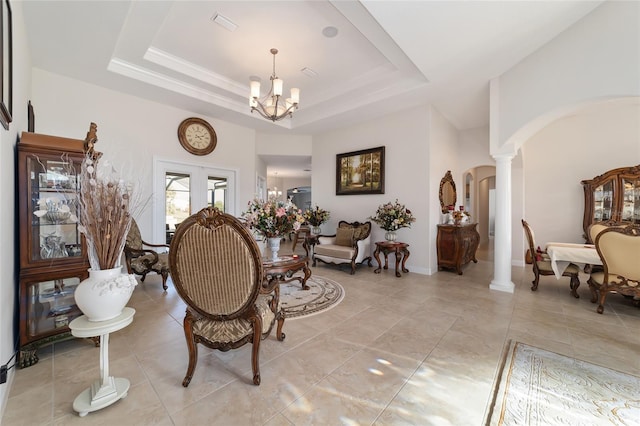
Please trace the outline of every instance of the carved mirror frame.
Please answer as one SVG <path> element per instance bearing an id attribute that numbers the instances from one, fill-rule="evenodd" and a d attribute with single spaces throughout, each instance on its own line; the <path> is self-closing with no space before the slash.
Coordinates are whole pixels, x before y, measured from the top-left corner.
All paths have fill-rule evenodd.
<path id="1" fill-rule="evenodd" d="M 449 169 L 441 180 L 439 190 L 439 198 L 442 212 L 445 213 L 448 211 L 448 205 L 455 205 L 457 199 L 456 186 L 451 173 Z M 451 187 L 453 198 L 453 202 L 446 205 L 443 198 L 447 190 L 442 188 L 449 184 Z"/>

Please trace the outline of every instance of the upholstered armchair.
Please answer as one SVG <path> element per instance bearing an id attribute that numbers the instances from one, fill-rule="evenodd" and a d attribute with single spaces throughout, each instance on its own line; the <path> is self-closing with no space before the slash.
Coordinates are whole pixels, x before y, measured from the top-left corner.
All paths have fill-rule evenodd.
<path id="1" fill-rule="evenodd" d="M 314 248 L 313 261 L 313 266 L 315 266 L 318 259 L 324 263 L 340 264 L 347 263 L 351 264 L 351 274 L 355 274 L 356 265 L 368 261 L 368 266 L 371 267 L 371 222 L 352 222 L 340 221 L 335 235 L 327 236 L 319 235 L 317 243 Z"/>
<path id="2" fill-rule="evenodd" d="M 146 248 L 145 247 L 165 248 L 168 249 L 170 245 L 162 244 L 154 244 L 148 243 L 143 240 L 137 223 L 132 219 L 131 226 L 126 241 L 124 249 L 125 258 L 127 269 L 129 274 L 133 274 L 140 275 L 143 282 L 149 272 L 154 272 L 162 276 L 162 285 L 165 292 L 168 287 L 166 282 L 170 271 L 168 257 L 168 253 L 159 253 L 158 251 Z"/>
<path id="3" fill-rule="evenodd" d="M 532 255 L 532 261 L 534 276 L 531 289 L 532 291 L 536 291 L 538 287 L 540 276 L 554 275 L 554 274 L 549 256 L 545 253 L 540 253 L 536 252 L 536 247 L 534 233 L 532 229 L 526 221 L 522 219 L 522 223 L 529 246 L 529 250 Z M 572 294 L 577 294 L 576 291 L 580 284 L 579 277 L 579 267 L 573 263 L 568 265 L 563 274 L 563 276 L 570 277 L 570 289 L 572 290 Z"/>
<path id="4" fill-rule="evenodd" d="M 193 376 L 198 359 L 198 343 L 224 352 L 251 343 L 252 347 L 251 361 L 254 385 L 260 385 L 259 353 L 261 340 L 268 336 L 276 320 L 278 321 L 277 340 L 285 339 L 281 331 L 284 319 L 280 312 L 277 287 L 263 288 L 263 267 L 259 248 L 253 236 L 242 222 L 236 218 L 213 207 L 208 207 L 184 220 L 177 229 L 171 244 L 169 258 L 175 289 L 187 306 L 186 313 L 183 323 L 189 356 L 187 372 L 182 383 L 184 387 L 188 386 Z"/>
<path id="5" fill-rule="evenodd" d="M 636 224 L 623 227 L 617 226 L 607 227 L 596 235 L 594 242 L 599 255 L 603 263 L 603 271 L 592 272 L 588 281 L 592 296 L 592 303 L 598 302 L 597 312 L 603 314 L 605 300 L 609 292 L 615 292 L 634 299 L 634 304 L 640 305 L 640 225 Z"/>

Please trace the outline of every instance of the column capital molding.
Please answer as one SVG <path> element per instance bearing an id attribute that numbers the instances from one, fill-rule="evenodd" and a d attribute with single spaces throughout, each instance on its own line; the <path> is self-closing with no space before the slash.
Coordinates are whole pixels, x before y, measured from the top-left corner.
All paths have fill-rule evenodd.
<path id="1" fill-rule="evenodd" d="M 502 162 L 514 160 L 512 159 L 516 157 L 514 156 L 517 154 L 511 153 L 505 153 L 501 154 L 492 154 L 492 156 L 497 162 L 500 161 Z"/>

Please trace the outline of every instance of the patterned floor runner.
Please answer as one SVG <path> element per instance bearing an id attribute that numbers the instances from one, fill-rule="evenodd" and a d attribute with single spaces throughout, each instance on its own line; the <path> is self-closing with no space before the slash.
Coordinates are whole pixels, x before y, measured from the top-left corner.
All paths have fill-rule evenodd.
<path id="1" fill-rule="evenodd" d="M 497 379 L 492 401 L 487 411 L 486 425 L 520 425 L 524 426 L 577 425 L 640 425 L 640 377 L 635 376 L 544 350 L 518 342 L 509 342 L 508 347 L 505 351 L 504 363 Z"/>

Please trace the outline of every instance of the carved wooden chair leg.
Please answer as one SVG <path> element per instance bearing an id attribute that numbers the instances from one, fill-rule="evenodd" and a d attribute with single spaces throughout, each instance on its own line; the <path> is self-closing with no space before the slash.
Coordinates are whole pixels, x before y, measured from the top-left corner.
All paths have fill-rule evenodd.
<path id="1" fill-rule="evenodd" d="M 607 293 L 606 289 L 601 289 L 600 292 L 599 300 L 599 304 L 597 308 L 597 313 L 602 314 L 604 310 L 604 305 L 607 294 Z"/>
<path id="2" fill-rule="evenodd" d="M 538 287 L 539 281 L 539 274 L 535 273 L 534 275 L 534 279 L 532 282 L 533 286 L 532 284 L 531 290 L 533 291 L 536 291 Z"/>
<path id="3" fill-rule="evenodd" d="M 188 387 L 189 384 L 193 376 L 195 369 L 197 363 L 198 353 L 197 345 L 194 339 L 192 324 L 191 314 L 187 313 L 184 320 L 184 324 L 185 338 L 186 338 L 189 355 L 189 360 L 187 372 L 184 378 L 182 383 L 183 387 Z"/>
<path id="4" fill-rule="evenodd" d="M 260 381 L 259 358 L 259 352 L 261 340 L 262 325 L 262 321 L 260 317 L 256 317 L 253 323 L 254 329 L 252 351 L 252 361 L 253 381 L 254 385 L 260 385 Z"/>
<path id="5" fill-rule="evenodd" d="M 577 275 L 573 275 L 572 277 L 571 275 L 570 285 L 571 293 L 575 298 L 579 298 L 579 294 L 577 292 L 578 287 L 580 286 L 580 282 L 578 277 Z"/>
<path id="6" fill-rule="evenodd" d="M 282 331 L 285 319 L 284 314 L 279 314 L 277 318 L 277 322 L 276 337 L 278 341 L 283 341 L 286 336 Z"/>
<path id="7" fill-rule="evenodd" d="M 589 286 L 591 294 L 591 303 L 596 303 L 599 297 L 598 292 L 597 284 L 591 278 L 586 282 L 590 285 Z"/>
<path id="8" fill-rule="evenodd" d="M 161 273 L 162 279 L 162 286 L 165 291 L 168 289 L 168 285 L 166 283 L 168 278 L 169 272 L 170 271 L 164 271 Z"/>

